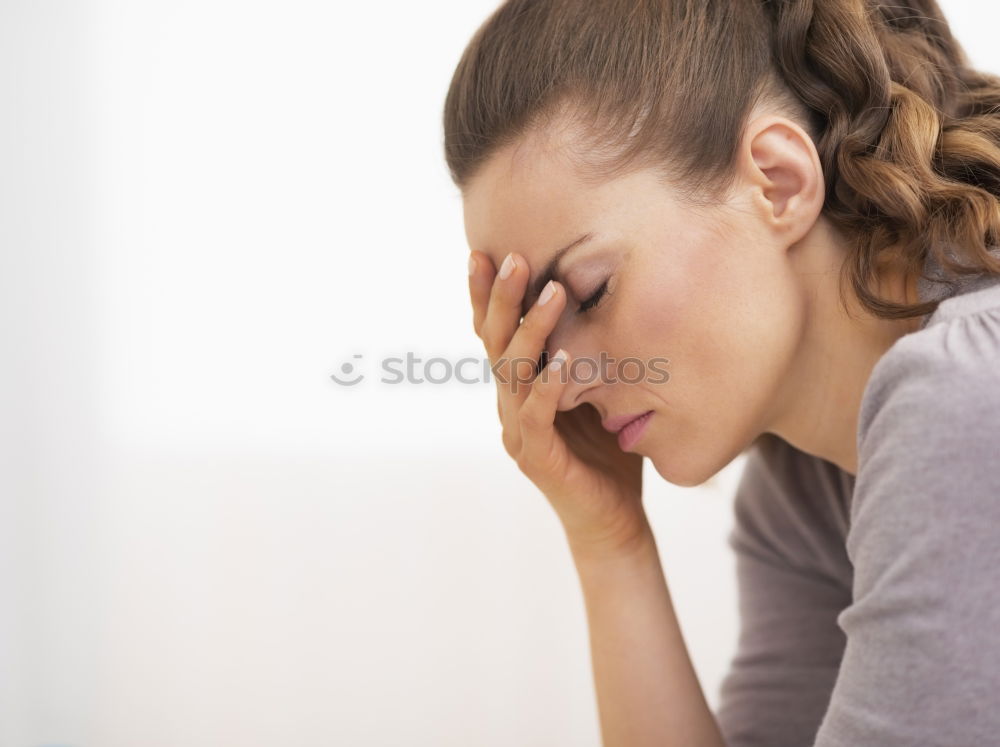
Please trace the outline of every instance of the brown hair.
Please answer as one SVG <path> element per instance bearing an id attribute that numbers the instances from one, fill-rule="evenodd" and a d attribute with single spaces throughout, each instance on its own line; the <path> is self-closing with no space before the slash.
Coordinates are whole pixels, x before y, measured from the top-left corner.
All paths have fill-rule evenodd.
<path id="1" fill-rule="evenodd" d="M 897 0 L 891 4 L 860 0 L 506 0 L 476 31 L 456 67 L 444 105 L 444 152 L 453 182 L 462 190 L 493 153 L 557 122 L 572 121 L 579 131 L 580 149 L 569 155 L 583 178 L 597 181 L 650 166 L 691 205 L 712 204 L 732 186 L 737 149 L 750 113 L 759 102 L 776 107 L 811 135 L 823 167 L 826 191 L 823 213 L 849 244 L 844 270 L 860 303 L 880 318 L 899 319 L 932 313 L 940 299 L 914 305 L 894 304 L 871 290 L 886 261 L 921 276 L 929 251 L 940 266 L 957 275 L 1000 272 L 1000 259 L 989 251 L 1000 239 L 1000 77 L 971 69 L 935 0 Z"/>

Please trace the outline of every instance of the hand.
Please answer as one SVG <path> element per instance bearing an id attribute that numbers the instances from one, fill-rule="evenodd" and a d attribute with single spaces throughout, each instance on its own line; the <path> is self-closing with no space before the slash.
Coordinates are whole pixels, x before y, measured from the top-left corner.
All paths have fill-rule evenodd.
<path id="1" fill-rule="evenodd" d="M 603 429 L 598 411 L 588 402 L 568 411 L 557 411 L 558 400 L 569 379 L 568 372 L 573 357 L 560 349 L 536 377 L 535 369 L 548 337 L 566 306 L 565 288 L 553 280 L 553 293 L 544 305 L 536 303 L 520 322 L 520 307 L 530 273 L 526 260 L 520 255 L 511 255 L 515 264 L 508 278 L 500 278 L 489 256 L 474 251 L 476 270 L 469 278 L 475 332 L 483 342 L 490 362 L 497 370 L 498 413 L 503 427 L 502 440 L 507 453 L 516 461 L 520 470 L 543 492 L 561 520 L 572 548 L 584 552 L 614 552 L 631 547 L 648 535 L 649 529 L 642 503 L 642 455 L 621 451 L 615 435 Z M 561 367 L 554 361 L 566 355 Z"/>

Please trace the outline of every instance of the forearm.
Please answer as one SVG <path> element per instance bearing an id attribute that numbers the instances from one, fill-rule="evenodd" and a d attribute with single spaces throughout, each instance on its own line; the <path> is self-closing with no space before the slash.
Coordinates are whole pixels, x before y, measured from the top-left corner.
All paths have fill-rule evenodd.
<path id="1" fill-rule="evenodd" d="M 724 742 L 691 663 L 673 607 L 652 532 L 648 530 L 643 539 L 627 549 L 609 553 L 571 548 L 583 591 L 588 622 L 594 681 L 604 747 L 667 747 L 674 744 L 689 747 L 724 747 Z"/>

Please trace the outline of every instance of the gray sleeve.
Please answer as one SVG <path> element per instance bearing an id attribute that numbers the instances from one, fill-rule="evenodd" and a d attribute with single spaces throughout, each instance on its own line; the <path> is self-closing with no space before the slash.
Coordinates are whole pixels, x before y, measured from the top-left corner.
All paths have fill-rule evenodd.
<path id="1" fill-rule="evenodd" d="M 849 492 L 848 476 L 832 465 L 797 450 L 770 433 L 758 440 L 749 452 L 734 499 L 734 525 L 728 542 L 735 551 L 740 615 L 740 632 L 735 656 L 722 683 L 716 717 L 728 747 L 801 747 L 812 744 L 829 700 L 845 644 L 844 635 L 835 622 L 837 615 L 850 601 L 850 566 L 843 543 L 847 522 L 845 492 Z"/>
<path id="2" fill-rule="evenodd" d="M 1000 410 L 1000 309 L 995 308 L 953 319 L 897 341 L 874 368 L 862 408 L 858 430 L 859 464 L 846 547 L 854 568 L 853 601 L 837 618 L 847 638 L 843 659 L 815 747 L 938 745 L 952 747 L 997 744 L 1000 739 Z"/>

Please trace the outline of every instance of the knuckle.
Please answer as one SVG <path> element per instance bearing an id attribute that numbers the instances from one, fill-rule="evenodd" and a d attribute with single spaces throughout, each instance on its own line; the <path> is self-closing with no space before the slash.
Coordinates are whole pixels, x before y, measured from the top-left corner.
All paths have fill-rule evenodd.
<path id="1" fill-rule="evenodd" d="M 498 332 L 491 326 L 485 326 L 482 330 L 480 336 L 487 350 L 492 354 L 500 348 L 500 342 Z"/>
<path id="2" fill-rule="evenodd" d="M 550 326 L 552 320 L 548 315 L 548 306 L 540 308 L 537 304 L 528 310 L 522 325 L 528 333 L 540 333 Z"/>
<path id="3" fill-rule="evenodd" d="M 548 325 L 542 324 L 537 317 L 532 316 L 532 309 L 518 327 L 517 334 L 523 339 L 535 344 L 541 341 L 548 333 Z"/>
<path id="4" fill-rule="evenodd" d="M 519 440 L 512 432 L 505 428 L 502 433 L 501 439 L 504 447 L 509 456 L 518 460 L 520 448 Z"/>
<path id="5" fill-rule="evenodd" d="M 542 421 L 538 412 L 534 409 L 525 405 L 521 407 L 519 414 L 519 420 L 522 427 L 533 430 L 537 429 L 542 426 Z"/>
<path id="6" fill-rule="evenodd" d="M 510 369 L 510 361 L 504 357 L 499 357 L 495 355 L 491 355 L 492 367 L 495 373 L 498 387 L 509 386 L 512 379 Z"/>
<path id="7" fill-rule="evenodd" d="M 531 452 L 523 452 L 516 457 L 516 462 L 520 470 L 525 473 L 529 473 L 533 471 L 534 465 L 534 461 Z"/>
<path id="8" fill-rule="evenodd" d="M 506 314 L 510 304 L 509 289 L 495 285 L 491 293 L 489 301 L 489 313 L 494 314 L 498 314 L 502 316 Z"/>
<path id="9" fill-rule="evenodd" d="M 512 360 L 511 363 L 513 368 L 511 376 L 519 382 L 530 382 L 535 378 L 536 372 L 537 362 L 531 359 L 519 357 Z"/>
<path id="10" fill-rule="evenodd" d="M 519 469 L 526 474 L 537 475 L 543 471 L 540 457 L 534 450 L 526 450 L 519 455 L 517 462 Z"/>

